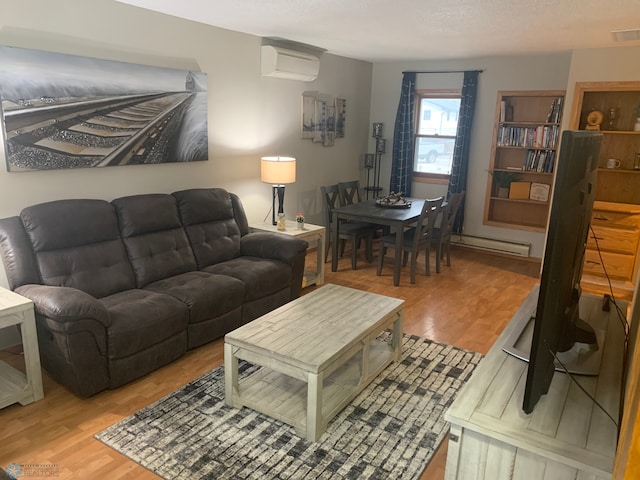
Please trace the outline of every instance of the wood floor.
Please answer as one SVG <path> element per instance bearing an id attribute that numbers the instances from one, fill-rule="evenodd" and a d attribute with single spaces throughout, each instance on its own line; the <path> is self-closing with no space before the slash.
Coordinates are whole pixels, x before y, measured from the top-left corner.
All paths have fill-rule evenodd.
<path id="1" fill-rule="evenodd" d="M 0 410 L 0 469 L 11 463 L 24 464 L 55 465 L 59 479 L 154 479 L 158 477 L 95 440 L 93 435 L 221 364 L 223 360 L 223 342 L 219 340 L 188 353 L 177 361 L 141 379 L 114 391 L 106 391 L 88 399 L 79 399 L 54 382 L 44 373 L 45 399 L 27 406 L 16 404 Z M 415 285 L 409 284 L 408 269 L 403 269 L 399 287 L 392 287 L 392 268 L 390 256 L 380 277 L 375 276 L 375 263 L 369 264 L 361 257 L 358 261 L 358 270 L 351 271 L 348 251 L 340 261 L 338 272 L 332 273 L 328 262 L 324 281 L 405 299 L 406 303 L 404 328 L 406 332 L 482 353 L 486 353 L 534 284 L 538 281 L 539 264 L 519 259 L 502 257 L 462 248 L 453 248 L 451 267 L 443 266 L 442 273 L 436 274 L 433 259 L 431 277 L 424 276 L 424 263 L 420 263 Z M 441 480 L 444 476 L 447 442 L 445 441 L 421 477 L 426 480 Z M 22 363 L 20 354 L 0 351 L 0 359 L 15 365 Z M 307 256 L 308 264 L 314 263 L 315 253 Z"/>

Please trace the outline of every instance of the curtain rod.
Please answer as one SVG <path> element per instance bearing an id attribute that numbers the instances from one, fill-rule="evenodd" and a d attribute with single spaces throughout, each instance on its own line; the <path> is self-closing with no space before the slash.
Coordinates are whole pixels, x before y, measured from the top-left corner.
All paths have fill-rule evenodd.
<path id="1" fill-rule="evenodd" d="M 423 74 L 448 73 L 464 73 L 468 71 L 471 72 L 476 72 L 481 73 L 484 71 L 482 70 L 451 70 L 447 71 L 403 71 L 402 74 L 409 73 Z"/>

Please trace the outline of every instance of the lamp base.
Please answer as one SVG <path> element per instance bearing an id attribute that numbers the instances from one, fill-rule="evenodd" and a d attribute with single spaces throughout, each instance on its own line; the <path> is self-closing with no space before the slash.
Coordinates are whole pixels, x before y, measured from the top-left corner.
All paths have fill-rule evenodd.
<path id="1" fill-rule="evenodd" d="M 283 206 L 285 190 L 285 185 L 272 185 L 272 224 L 277 225 L 275 205 L 276 195 L 278 199 L 278 208 L 277 213 L 279 214 L 284 213 Z"/>

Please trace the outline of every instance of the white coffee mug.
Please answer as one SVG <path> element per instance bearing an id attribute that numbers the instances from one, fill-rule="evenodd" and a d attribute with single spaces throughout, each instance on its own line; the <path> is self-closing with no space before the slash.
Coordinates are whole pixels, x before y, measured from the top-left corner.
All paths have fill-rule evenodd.
<path id="1" fill-rule="evenodd" d="M 607 160 L 606 167 L 611 169 L 614 168 L 620 168 L 621 164 L 620 160 L 611 158 Z"/>

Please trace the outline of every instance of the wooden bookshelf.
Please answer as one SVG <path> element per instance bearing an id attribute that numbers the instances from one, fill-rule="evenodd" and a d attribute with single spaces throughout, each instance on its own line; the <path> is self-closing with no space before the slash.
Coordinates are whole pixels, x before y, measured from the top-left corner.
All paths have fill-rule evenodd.
<path id="1" fill-rule="evenodd" d="M 576 84 L 570 122 L 570 129 L 587 129 L 587 118 L 593 111 L 602 113 L 602 123 L 589 129 L 599 129 L 603 134 L 602 148 L 598 160 L 596 199 L 591 223 L 593 230 L 588 241 L 582 285 L 586 291 L 602 294 L 610 292 L 609 281 L 616 297 L 631 300 L 639 268 L 640 248 L 640 169 L 634 169 L 635 154 L 640 153 L 640 132 L 633 131 L 640 106 L 640 82 L 580 82 Z M 609 158 L 620 159 L 620 168 L 605 168 Z M 609 113 L 614 110 L 613 119 Z"/>
<path id="2" fill-rule="evenodd" d="M 535 231 L 545 231 L 548 219 L 556 157 L 565 91 L 498 91 L 485 206 L 484 224 L 508 228 Z M 531 184 L 541 184 L 549 186 L 547 199 L 516 198 L 499 190 L 498 172 L 509 172 L 517 176 L 516 181 Z"/>

